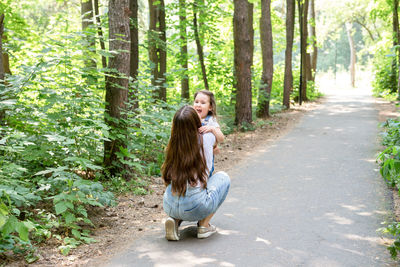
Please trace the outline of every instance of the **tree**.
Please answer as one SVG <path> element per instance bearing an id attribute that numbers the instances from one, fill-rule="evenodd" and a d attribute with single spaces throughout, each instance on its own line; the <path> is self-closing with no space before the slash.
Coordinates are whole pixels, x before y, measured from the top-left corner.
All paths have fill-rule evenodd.
<path id="1" fill-rule="evenodd" d="M 81 11 L 82 27 L 82 31 L 86 34 L 87 44 L 87 48 L 94 47 L 95 47 L 95 42 L 93 37 L 90 33 L 90 29 L 93 28 L 94 24 L 93 17 L 93 9 L 92 0 L 81 0 Z M 85 63 L 86 67 L 91 68 L 96 68 L 96 62 L 92 59 L 88 59 L 90 60 L 85 60 Z"/>
<path id="2" fill-rule="evenodd" d="M 302 101 L 308 101 L 307 94 L 307 75 L 309 64 L 309 59 L 307 56 L 307 41 L 308 33 L 307 28 L 308 10 L 308 6 L 309 0 L 297 0 L 298 2 L 299 17 L 300 39 L 301 46 L 300 51 L 301 60 L 300 61 L 301 66 L 300 67 L 300 87 L 299 85 L 300 92 L 299 103 L 301 104 Z"/>
<path id="3" fill-rule="evenodd" d="M 184 0 L 179 0 L 179 19 L 180 39 L 181 43 L 180 48 L 181 53 L 180 56 L 181 66 L 183 70 L 183 74 L 181 80 L 181 98 L 184 99 L 189 99 L 189 79 L 187 71 L 188 69 L 188 48 L 187 44 L 186 17 L 186 1 Z"/>
<path id="4" fill-rule="evenodd" d="M 97 29 L 99 40 L 100 46 L 103 52 L 104 50 L 105 52 L 105 45 L 103 35 L 103 33 L 101 21 L 99 13 L 99 4 L 98 0 L 94 0 L 94 8 L 96 21 L 97 25 Z M 102 67 L 105 68 L 106 68 L 107 64 L 107 60 L 105 56 L 103 54 L 102 57 Z"/>
<path id="5" fill-rule="evenodd" d="M 312 51 L 310 60 L 311 70 L 311 74 L 312 76 L 310 80 L 315 81 L 316 70 L 317 64 L 318 52 L 316 34 L 316 27 L 315 6 L 315 0 L 310 0 L 310 28 L 309 32 L 310 34 L 309 36 L 311 41 Z"/>
<path id="6" fill-rule="evenodd" d="M 128 99 L 128 78 L 130 74 L 130 45 L 129 8 L 128 0 L 109 0 L 109 51 L 116 54 L 109 59 L 109 63 L 108 68 L 117 70 L 116 72 L 108 75 L 106 81 L 106 104 L 105 108 L 106 112 L 105 120 L 111 129 L 111 136 L 109 141 L 105 141 L 104 146 L 104 166 L 109 169 L 111 176 L 122 173 L 124 167 L 117 155 L 118 152 L 126 147 L 123 136 L 126 131 L 123 120 L 126 116 L 126 103 Z"/>
<path id="7" fill-rule="evenodd" d="M 393 14 L 393 44 L 396 56 L 394 57 L 393 62 L 394 69 L 397 70 L 397 74 L 395 71 L 394 76 L 395 78 L 397 75 L 397 89 L 399 99 L 400 97 L 400 51 L 399 46 L 400 38 L 399 23 L 398 12 L 399 0 L 393 0 L 393 8 L 392 6 Z"/>
<path id="8" fill-rule="evenodd" d="M 5 86 L 5 73 L 3 65 L 4 65 L 3 58 L 4 57 L 0 56 L 0 92 L 4 90 Z M 2 46 L 2 39 L 4 28 L 4 14 L 0 14 L 0 55 L 4 54 L 3 53 Z M 3 125 L 4 123 L 5 116 L 5 112 L 4 110 L 0 110 L 0 125 Z"/>
<path id="9" fill-rule="evenodd" d="M 130 18 L 130 76 L 135 83 L 137 79 L 139 64 L 139 41 L 138 18 L 138 0 L 129 0 Z M 139 105 L 138 98 L 138 93 L 136 88 L 131 88 L 129 91 L 129 100 L 134 104 L 131 106 L 132 110 L 137 109 Z"/>
<path id="10" fill-rule="evenodd" d="M 252 94 L 251 71 L 253 52 L 253 35 L 252 16 L 248 16 L 253 9 L 253 5 L 246 0 L 234 0 L 234 15 L 233 19 L 234 37 L 234 59 L 236 83 L 236 103 L 235 108 L 236 114 L 235 119 L 235 123 L 240 126 L 244 124 L 252 122 Z"/>
<path id="11" fill-rule="evenodd" d="M 346 22 L 345 25 L 347 35 L 349 43 L 350 49 L 350 62 L 349 66 L 351 81 L 351 86 L 354 87 L 355 87 L 355 75 L 356 55 L 356 51 L 354 42 L 353 37 L 353 32 L 352 25 L 350 22 Z"/>
<path id="12" fill-rule="evenodd" d="M 284 83 L 283 104 L 287 110 L 290 108 L 290 94 L 292 90 L 293 86 L 292 62 L 292 53 L 294 33 L 295 8 L 295 0 L 286 0 L 287 5 L 286 8 L 286 38 L 285 61 L 285 66 Z"/>
<path id="13" fill-rule="evenodd" d="M 164 0 L 149 0 L 149 11 L 150 15 L 149 30 L 149 49 L 149 58 L 152 64 L 152 85 L 157 88 L 157 98 L 166 101 L 166 88 L 165 84 L 166 64 L 166 34 L 165 13 L 165 9 Z"/>
<path id="14" fill-rule="evenodd" d="M 194 2 L 193 5 L 193 11 L 194 15 L 193 20 L 194 33 L 196 44 L 198 54 L 201 67 L 203 80 L 205 89 L 208 90 L 209 90 L 208 82 L 204 60 L 203 46 L 202 45 L 200 39 L 197 20 L 197 13 L 198 3 Z"/>
<path id="15" fill-rule="evenodd" d="M 263 68 L 261 80 L 261 84 L 259 93 L 257 113 L 258 117 L 269 117 L 269 108 L 273 77 L 273 40 L 272 35 L 271 12 L 270 8 L 271 0 L 261 0 L 260 36 L 261 41 L 262 59 L 262 64 Z"/>

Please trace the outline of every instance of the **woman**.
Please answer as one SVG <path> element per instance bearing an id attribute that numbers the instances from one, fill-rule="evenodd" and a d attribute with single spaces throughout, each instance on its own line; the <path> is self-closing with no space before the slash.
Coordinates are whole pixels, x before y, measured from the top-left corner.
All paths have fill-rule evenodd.
<path id="1" fill-rule="evenodd" d="M 230 177 L 224 172 L 218 172 L 208 178 L 209 171 L 212 167 L 213 153 L 213 146 L 215 142 L 215 136 L 211 133 L 200 134 L 199 129 L 202 125 L 198 114 L 194 108 L 188 105 L 183 107 L 176 112 L 172 123 L 171 136 L 166 151 L 166 158 L 161 170 L 163 179 L 167 187 L 164 195 L 163 204 L 164 210 L 169 216 L 165 223 L 166 237 L 167 240 L 179 240 L 179 236 L 178 227 L 182 221 L 198 221 L 197 238 L 207 238 L 216 232 L 216 227 L 209 223 L 213 215 L 225 199 L 230 186 Z"/>

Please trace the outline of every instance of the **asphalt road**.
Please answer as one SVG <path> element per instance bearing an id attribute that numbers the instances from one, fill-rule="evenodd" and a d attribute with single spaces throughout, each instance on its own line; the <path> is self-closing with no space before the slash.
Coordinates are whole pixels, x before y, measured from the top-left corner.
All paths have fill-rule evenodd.
<path id="1" fill-rule="evenodd" d="M 203 240 L 196 239 L 194 225 L 186 224 L 179 242 L 169 242 L 164 239 L 164 230 L 162 225 L 142 238 L 133 242 L 129 249 L 111 259 L 105 266 L 322 266 L 399 266 L 390 257 L 377 230 L 381 226 L 381 222 L 391 217 L 392 202 L 389 190 L 380 176 L 375 158 L 379 148 L 378 135 L 378 113 L 375 108 L 373 98 L 362 92 L 354 91 L 344 93 L 339 91 L 329 95 L 321 106 L 305 115 L 301 121 L 292 131 L 268 148 L 261 148 L 254 156 L 228 172 L 232 181 L 231 189 L 227 199 L 212 221 L 218 228 L 218 234 Z"/>

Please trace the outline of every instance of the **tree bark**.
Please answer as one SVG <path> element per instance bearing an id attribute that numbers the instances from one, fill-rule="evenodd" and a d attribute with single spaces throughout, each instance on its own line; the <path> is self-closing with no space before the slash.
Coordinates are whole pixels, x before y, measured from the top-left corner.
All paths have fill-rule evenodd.
<path id="1" fill-rule="evenodd" d="M 311 70 L 311 81 L 315 82 L 316 69 L 317 65 L 318 50 L 317 46 L 316 27 L 315 5 L 315 0 L 310 0 L 310 17 L 311 21 L 310 26 L 310 38 L 312 41 L 312 51 L 310 60 Z"/>
<path id="2" fill-rule="evenodd" d="M 128 99 L 128 78 L 130 74 L 130 53 L 128 52 L 130 48 L 129 5 L 128 0 L 109 0 L 109 37 L 110 41 L 109 46 L 110 51 L 117 52 L 117 54 L 109 59 L 109 69 L 116 69 L 119 73 L 108 76 L 106 80 L 106 103 L 105 107 L 106 113 L 105 120 L 114 134 L 112 134 L 113 138 L 109 141 L 105 141 L 104 156 L 104 166 L 109 169 L 111 175 L 115 175 L 124 171 L 124 165 L 118 160 L 117 153 L 122 148 L 127 148 L 123 138 L 115 136 L 121 136 L 126 130 L 122 119 L 126 118 L 126 103 Z"/>
<path id="3" fill-rule="evenodd" d="M 158 99 L 166 101 L 166 88 L 165 84 L 166 64 L 166 41 L 165 8 L 163 0 L 149 0 L 150 23 L 149 24 L 149 60 L 153 63 L 152 70 L 152 85 L 157 88 L 157 95 Z"/>
<path id="4" fill-rule="evenodd" d="M 180 45 L 180 49 L 181 53 L 180 56 L 181 66 L 183 70 L 182 76 L 181 79 L 181 98 L 184 99 L 189 100 L 189 89 L 188 66 L 188 53 L 187 40 L 186 9 L 186 1 L 184 0 L 179 0 L 179 19 L 180 39 L 181 43 Z"/>
<path id="5" fill-rule="evenodd" d="M 286 10 L 286 39 L 285 62 L 284 86 L 283 100 L 283 104 L 287 110 L 290 108 L 290 94 L 293 88 L 293 84 L 292 61 L 292 55 L 293 43 L 294 33 L 295 11 L 295 0 L 286 0 L 287 5 Z"/>
<path id="6" fill-rule="evenodd" d="M 193 11 L 194 15 L 193 20 L 194 33 L 196 44 L 198 55 L 201 67 L 203 80 L 205 89 L 208 90 L 209 90 L 208 82 L 204 60 L 203 48 L 201 44 L 201 40 L 200 40 L 198 27 L 197 18 L 197 5 L 195 2 L 193 5 Z"/>
<path id="7" fill-rule="evenodd" d="M 259 92 L 257 114 L 258 117 L 268 117 L 269 115 L 270 96 L 272 87 L 273 75 L 273 39 L 272 35 L 271 12 L 270 8 L 271 0 L 261 0 L 260 36 L 261 41 L 262 59 L 262 64 L 263 68 L 261 80 L 261 84 Z"/>
<path id="8" fill-rule="evenodd" d="M 3 58 L 4 57 L 0 56 L 0 92 L 3 93 L 2 91 L 5 89 L 5 78 L 4 63 Z M 4 14 L 0 14 L 0 55 L 4 54 L 3 53 L 2 48 L 2 38 L 4 30 L 4 18 L 5 18 Z M 4 125 L 5 117 L 5 110 L 0 110 L 0 125 Z"/>
<path id="9" fill-rule="evenodd" d="M 98 0 L 94 0 L 94 7 L 95 15 L 97 26 L 97 30 L 99 38 L 100 48 L 101 46 L 102 51 L 105 51 L 105 45 L 103 36 L 103 32 L 101 24 L 101 21 L 99 13 L 99 5 Z M 101 56 L 102 60 L 102 67 L 105 68 L 107 67 L 107 60 L 105 56 L 103 55 Z"/>
<path id="10" fill-rule="evenodd" d="M 134 82 L 137 80 L 138 71 L 139 65 L 139 42 L 138 19 L 138 0 L 129 0 L 130 18 L 130 76 Z M 135 87 L 137 83 L 132 83 L 134 84 L 133 88 L 130 88 L 129 93 L 129 100 L 132 104 L 131 106 L 131 110 L 135 110 L 139 107 L 138 98 L 138 91 L 136 87 Z"/>
<path id="11" fill-rule="evenodd" d="M 350 63 L 349 67 L 351 84 L 352 87 L 355 87 L 355 75 L 356 68 L 355 70 L 356 60 L 356 52 L 353 38 L 352 34 L 353 35 L 352 27 L 351 23 L 347 22 L 346 21 L 345 25 L 349 43 L 350 49 Z"/>
<path id="12" fill-rule="evenodd" d="M 393 44 L 395 48 L 396 56 L 394 60 L 396 62 L 392 65 L 394 65 L 394 69 L 396 70 L 397 82 L 396 82 L 398 98 L 400 98 L 400 50 L 398 46 L 400 41 L 399 20 L 398 16 L 398 12 L 399 0 L 393 0 L 393 35 L 394 37 Z"/>
<path id="13" fill-rule="evenodd" d="M 309 61 L 309 56 L 307 56 L 307 42 L 308 32 L 307 28 L 308 28 L 307 24 L 308 20 L 308 6 L 309 0 L 304 0 L 301 4 L 300 2 L 303 0 L 296 0 L 299 1 L 299 15 L 300 13 L 299 19 L 301 30 L 301 43 L 302 43 L 300 51 L 303 60 L 301 60 L 301 78 L 300 76 L 301 82 L 301 89 L 300 104 L 302 100 L 303 101 L 307 101 L 308 100 L 307 95 L 307 79 L 309 76 L 309 71 L 308 67 L 310 66 Z"/>
<path id="14" fill-rule="evenodd" d="M 159 56 L 160 60 L 159 85 L 160 89 L 159 90 L 159 98 L 162 100 L 166 101 L 166 75 L 167 67 L 166 38 L 166 28 L 165 11 L 165 7 L 164 0 L 159 0 L 160 4 L 159 23 L 159 28 L 160 34 L 161 44 L 158 49 Z"/>
<path id="15" fill-rule="evenodd" d="M 86 48 L 90 48 L 90 47 L 94 48 L 95 46 L 95 40 L 88 31 L 88 29 L 94 25 L 93 18 L 93 7 L 92 0 L 81 0 L 81 11 L 82 27 L 82 31 L 87 33 L 86 34 L 86 38 L 88 43 Z M 85 60 L 85 63 L 86 67 L 91 68 L 96 68 L 96 64 L 95 60 L 91 59 L 87 60 Z"/>
<path id="16" fill-rule="evenodd" d="M 251 71 L 251 66 L 253 53 L 252 49 L 253 45 L 252 33 L 253 29 L 252 24 L 252 17 L 249 17 L 249 12 L 253 9 L 253 5 L 246 0 L 234 0 L 234 15 L 233 19 L 234 33 L 234 59 L 236 82 L 236 103 L 235 108 L 236 112 L 235 121 L 236 125 L 241 126 L 244 124 L 252 122 L 252 94 Z"/>
<path id="17" fill-rule="evenodd" d="M 301 53 L 303 56 L 302 66 L 301 67 L 302 71 L 302 75 L 301 80 L 302 78 L 301 87 L 302 85 L 301 92 L 301 99 L 302 101 L 306 101 L 308 100 L 307 93 L 307 81 L 309 80 L 310 74 L 310 54 L 307 53 L 307 48 L 308 26 L 308 5 L 309 1 L 308 0 L 304 0 L 302 5 L 303 5 L 301 12 L 302 12 L 302 16 L 298 18 L 302 19 L 301 23 L 302 31 L 302 37 L 301 35 L 303 45 L 301 49 Z"/>

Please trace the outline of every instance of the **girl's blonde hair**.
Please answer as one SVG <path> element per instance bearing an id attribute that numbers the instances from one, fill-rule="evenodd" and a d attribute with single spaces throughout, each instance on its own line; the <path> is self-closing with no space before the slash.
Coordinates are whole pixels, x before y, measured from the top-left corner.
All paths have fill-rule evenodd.
<path id="1" fill-rule="evenodd" d="M 166 185 L 171 184 L 171 189 L 173 193 L 177 193 L 180 196 L 184 196 L 188 184 L 196 186 L 199 181 L 205 188 L 207 185 L 207 167 L 204 155 L 203 142 L 202 136 L 197 129 L 202 125 L 198 114 L 192 106 L 185 105 L 176 112 L 172 122 L 171 135 L 167 146 L 165 155 L 166 157 L 161 169 L 162 177 Z"/>
<path id="2" fill-rule="evenodd" d="M 197 91 L 194 95 L 194 101 L 195 99 L 199 93 L 209 96 L 211 109 L 208 113 L 208 115 L 210 115 L 214 117 L 217 117 L 217 110 L 216 103 L 214 95 L 211 91 L 205 90 L 199 90 L 201 91 Z"/>

